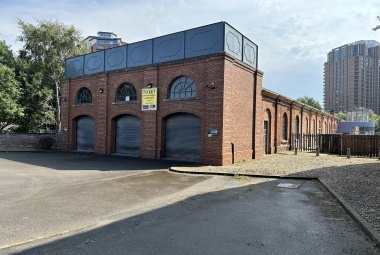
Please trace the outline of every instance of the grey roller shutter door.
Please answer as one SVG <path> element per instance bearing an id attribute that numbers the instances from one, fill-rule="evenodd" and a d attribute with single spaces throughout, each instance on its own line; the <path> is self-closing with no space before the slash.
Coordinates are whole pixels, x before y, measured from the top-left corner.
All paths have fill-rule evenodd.
<path id="1" fill-rule="evenodd" d="M 131 115 L 126 115 L 117 119 L 116 124 L 116 153 L 127 154 L 133 156 L 139 156 L 140 152 L 141 136 L 141 122 L 139 118 L 135 116 Z"/>
<path id="2" fill-rule="evenodd" d="M 166 158 L 198 162 L 200 161 L 201 137 L 201 119 L 195 115 L 182 113 L 171 116 L 166 120 Z"/>
<path id="3" fill-rule="evenodd" d="M 88 116 L 82 116 L 84 117 L 79 117 L 77 123 L 77 150 L 80 151 L 85 151 L 92 152 L 94 151 L 95 131 L 95 120 Z"/>

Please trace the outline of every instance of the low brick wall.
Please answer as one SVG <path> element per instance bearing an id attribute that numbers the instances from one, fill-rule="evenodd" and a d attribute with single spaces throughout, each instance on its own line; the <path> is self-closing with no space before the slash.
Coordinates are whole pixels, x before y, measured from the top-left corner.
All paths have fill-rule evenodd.
<path id="1" fill-rule="evenodd" d="M 24 150 L 28 151 L 43 150 L 39 143 L 40 139 L 50 137 L 54 139 L 52 150 L 65 150 L 64 139 L 65 134 L 63 133 L 51 134 L 53 133 L 37 133 L 35 134 L 0 134 L 0 151 L 24 151 Z"/>

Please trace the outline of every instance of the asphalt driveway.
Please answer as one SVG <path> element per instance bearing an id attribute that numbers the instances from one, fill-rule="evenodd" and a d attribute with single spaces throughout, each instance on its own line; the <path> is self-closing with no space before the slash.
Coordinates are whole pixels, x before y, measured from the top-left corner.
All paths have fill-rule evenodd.
<path id="1" fill-rule="evenodd" d="M 176 174 L 167 171 L 167 167 L 184 162 L 146 160 L 116 156 L 102 156 L 89 154 L 55 153 L 0 153 L 0 234 L 0 254 L 379 254 L 378 250 L 356 227 L 326 190 L 316 181 L 265 179 L 203 175 Z"/>

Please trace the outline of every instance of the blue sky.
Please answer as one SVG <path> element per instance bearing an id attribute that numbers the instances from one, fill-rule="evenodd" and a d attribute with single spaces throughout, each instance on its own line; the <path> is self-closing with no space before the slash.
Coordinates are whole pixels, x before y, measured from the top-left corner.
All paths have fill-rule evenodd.
<path id="1" fill-rule="evenodd" d="M 232 1 L 170 0 L 111 0 L 94 1 L 60 0 L 51 1 L 31 0 L 0 0 L 1 19 L 0 28 L 0 39 L 5 40 L 15 51 L 22 45 L 15 40 L 20 33 L 17 23 L 17 19 L 32 23 L 37 19 L 50 19 L 57 20 L 67 25 L 71 24 L 81 30 L 83 37 L 94 35 L 99 31 L 107 31 L 114 32 L 126 42 L 130 43 L 184 30 L 221 21 L 227 22 L 259 46 L 259 69 L 264 72 L 263 87 L 294 99 L 303 96 L 311 96 L 323 104 L 323 65 L 326 60 L 326 54 L 333 48 L 359 40 L 375 40 L 380 41 L 380 29 L 376 33 L 371 29 L 380 23 L 376 18 L 380 13 L 380 0 L 308 0 L 236 0 Z"/>

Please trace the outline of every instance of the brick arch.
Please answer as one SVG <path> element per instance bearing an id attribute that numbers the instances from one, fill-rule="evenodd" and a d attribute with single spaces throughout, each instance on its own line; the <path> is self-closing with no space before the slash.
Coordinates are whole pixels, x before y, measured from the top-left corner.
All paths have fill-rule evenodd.
<path id="1" fill-rule="evenodd" d="M 112 115 L 110 123 L 110 138 L 109 149 L 110 153 L 115 153 L 116 151 L 116 122 L 118 118 L 123 116 L 128 115 L 134 116 L 140 119 L 141 123 L 141 130 L 143 130 L 144 126 L 144 122 L 140 113 L 138 114 L 135 113 L 137 112 L 127 111 L 129 112 L 117 113 L 113 115 Z"/>
<path id="2" fill-rule="evenodd" d="M 266 108 L 264 114 L 264 120 L 269 120 L 270 121 L 271 116 L 271 112 L 269 108 Z"/>
<path id="3" fill-rule="evenodd" d="M 272 146 L 273 141 L 272 137 L 273 133 L 272 126 L 272 114 L 270 109 L 268 108 L 266 108 L 264 112 L 263 121 L 262 125 L 263 129 L 264 129 L 266 125 L 266 133 L 264 133 L 265 140 L 264 145 L 264 153 L 267 154 L 271 154 L 272 152 Z"/>
<path id="4" fill-rule="evenodd" d="M 181 76 L 187 76 L 191 78 L 194 82 L 195 84 L 199 86 L 201 82 L 201 80 L 198 75 L 194 72 L 188 69 L 180 69 L 179 71 L 173 72 L 165 77 L 164 79 L 164 83 L 166 86 L 170 86 L 168 85 L 177 78 Z"/>
<path id="5" fill-rule="evenodd" d="M 123 113 L 117 112 L 113 114 L 109 115 L 111 120 L 112 120 L 119 117 L 123 115 L 133 115 L 141 119 L 142 119 L 142 114 L 141 112 L 137 112 L 133 110 L 132 110 L 127 109 L 122 112 Z"/>
<path id="6" fill-rule="evenodd" d="M 281 117 L 281 140 L 288 141 L 289 139 L 289 117 L 287 112 L 284 112 Z"/>
<path id="7" fill-rule="evenodd" d="M 197 96 L 199 95 L 198 92 L 201 88 L 202 81 L 197 74 L 192 71 L 188 69 L 181 69 L 166 76 L 163 80 L 163 84 L 160 85 L 161 89 L 165 91 L 166 98 L 167 98 L 168 92 L 172 83 L 178 78 L 182 76 L 186 76 L 190 77 L 193 81 L 195 85 L 197 92 Z"/>
<path id="8" fill-rule="evenodd" d="M 94 104 L 94 102 L 96 99 L 96 91 L 91 87 L 93 86 L 80 86 L 82 87 L 78 87 L 73 94 L 74 97 L 72 103 L 73 101 L 76 106 L 76 101 L 78 93 L 81 89 L 88 89 L 90 91 L 91 95 L 91 100 L 92 100 L 91 104 Z"/>
<path id="9" fill-rule="evenodd" d="M 293 133 L 300 134 L 300 132 L 303 132 L 300 130 L 301 124 L 301 119 L 299 115 L 297 114 L 296 113 L 294 120 L 294 130 L 295 132 Z"/>
<path id="10" fill-rule="evenodd" d="M 108 127 L 110 131 L 109 135 L 110 137 L 109 144 L 109 148 L 110 153 L 114 153 L 116 152 L 115 148 L 116 140 L 116 132 L 115 134 L 116 128 L 116 119 L 124 115 L 131 115 L 136 117 L 140 119 L 141 121 L 141 128 L 143 131 L 144 124 L 143 117 L 141 113 L 142 112 L 137 112 L 133 110 L 126 110 L 121 113 L 119 112 L 113 113 L 115 114 L 110 115 L 110 120 L 111 120 L 108 125 Z"/>
<path id="11" fill-rule="evenodd" d="M 95 115 L 89 112 L 84 113 L 82 112 L 81 112 L 81 113 L 74 114 L 71 119 L 71 121 L 75 121 L 75 119 L 77 119 L 79 117 L 84 116 L 88 116 L 92 118 L 96 121 L 96 116 L 93 116 Z M 85 107 L 89 107 L 87 106 L 82 106 Z"/>
<path id="12" fill-rule="evenodd" d="M 139 92 L 140 92 L 138 88 L 140 87 L 138 82 L 135 78 L 131 77 L 123 77 L 121 78 L 109 85 L 112 92 L 112 98 L 115 99 L 116 97 L 116 92 L 120 85 L 121 85 L 125 83 L 129 83 L 133 85 L 134 86 L 136 90 L 137 98 L 139 98 Z"/>
<path id="13" fill-rule="evenodd" d="M 182 109 L 172 109 L 167 111 L 166 111 L 165 115 L 162 116 L 162 118 L 163 120 L 170 116 L 170 115 L 184 113 L 192 114 L 198 117 L 202 120 L 203 119 L 201 114 L 197 111 L 196 111 L 189 109 L 184 110 Z"/>
<path id="14" fill-rule="evenodd" d="M 161 147 L 161 157 L 165 156 L 166 154 L 167 139 L 166 134 L 167 136 L 166 129 L 166 124 L 170 117 L 177 115 L 185 114 L 192 115 L 198 118 L 200 122 L 200 135 L 199 139 L 200 147 L 199 156 L 201 157 L 203 145 L 204 141 L 203 141 L 204 125 L 202 117 L 200 115 L 196 114 L 191 111 L 176 111 L 171 113 L 167 114 L 163 117 L 162 118 L 161 122 L 162 126 L 161 133 L 161 142 L 162 140 Z"/>
<path id="15" fill-rule="evenodd" d="M 77 142 L 77 121 L 80 117 L 84 117 L 86 116 L 90 117 L 94 120 L 95 124 L 95 135 L 96 137 L 96 119 L 92 114 L 88 114 L 80 113 L 81 114 L 76 114 L 76 116 L 71 119 L 71 130 L 69 130 L 69 134 L 71 137 L 72 142 L 70 148 L 72 150 L 76 150 Z M 95 137 L 95 142 L 96 142 L 96 138 Z"/>
<path id="16" fill-rule="evenodd" d="M 166 93 L 167 97 L 168 98 L 173 99 L 182 98 L 195 98 L 197 95 L 197 91 L 199 88 L 194 80 L 189 76 L 185 75 L 180 75 L 182 76 L 178 76 L 175 78 L 168 84 Z M 185 85 L 186 84 L 187 85 L 185 91 L 185 95 L 189 93 L 190 93 L 190 96 L 186 96 L 184 97 L 176 95 L 179 92 L 175 92 L 174 90 L 174 95 L 172 98 L 172 89 L 174 85 L 183 84 L 186 81 Z M 185 81 L 182 79 L 180 78 L 185 78 Z M 180 82 L 176 84 L 177 81 L 179 81 Z M 189 80 L 193 82 L 190 83 Z M 195 89 L 193 90 L 192 88 L 194 87 Z M 181 95 L 182 93 L 180 92 L 179 94 Z M 186 89 L 189 88 L 190 88 L 190 90 Z"/>

